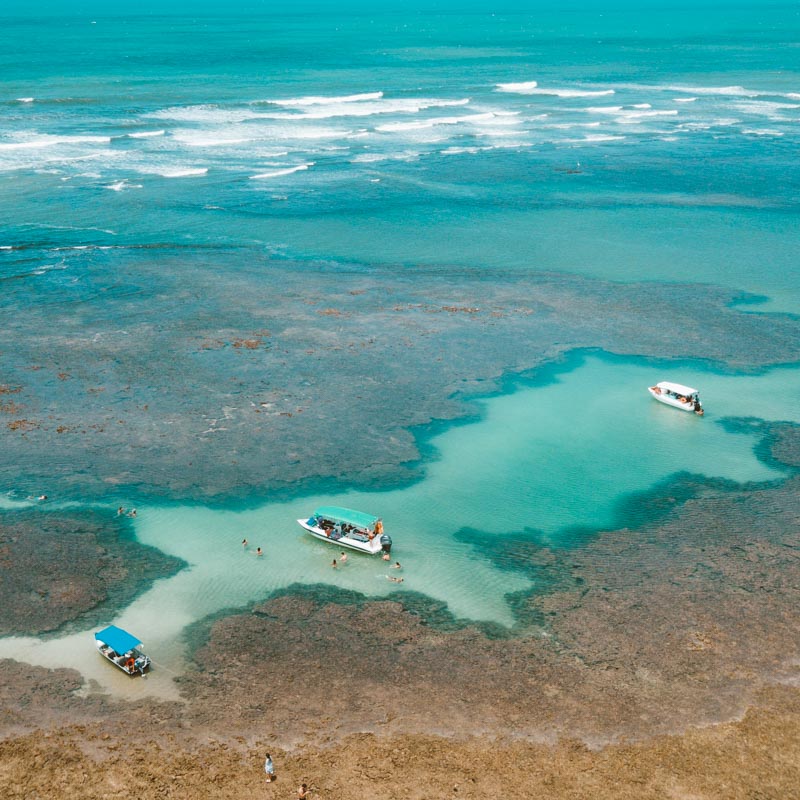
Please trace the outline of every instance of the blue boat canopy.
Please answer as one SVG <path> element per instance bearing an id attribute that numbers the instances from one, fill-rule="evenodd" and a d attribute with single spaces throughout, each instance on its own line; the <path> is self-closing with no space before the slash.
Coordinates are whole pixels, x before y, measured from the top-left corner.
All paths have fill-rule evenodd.
<path id="1" fill-rule="evenodd" d="M 94 638 L 111 647 L 117 653 L 121 655 L 137 647 L 141 644 L 140 640 L 126 631 L 122 629 L 112 625 L 96 633 Z"/>
<path id="2" fill-rule="evenodd" d="M 379 519 L 379 518 L 366 513 L 341 507 L 329 506 L 324 506 L 316 509 L 314 512 L 314 517 L 321 517 L 336 522 L 341 522 L 363 528 L 372 530 Z"/>

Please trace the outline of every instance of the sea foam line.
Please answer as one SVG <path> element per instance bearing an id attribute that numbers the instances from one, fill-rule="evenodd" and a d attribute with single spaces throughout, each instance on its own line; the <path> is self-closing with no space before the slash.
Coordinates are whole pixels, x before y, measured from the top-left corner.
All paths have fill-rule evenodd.
<path id="1" fill-rule="evenodd" d="M 496 91 L 529 95 L 557 96 L 563 98 L 598 97 L 616 94 L 614 89 L 600 89 L 596 90 L 588 89 L 560 88 L 554 88 L 540 87 L 536 81 L 527 81 L 529 82 L 511 83 L 502 83 L 496 84 Z"/>
<path id="2" fill-rule="evenodd" d="M 662 88 L 667 90 L 691 94 L 706 95 L 739 96 L 752 97 L 758 96 L 759 92 L 747 89 L 741 86 L 736 85 L 732 86 L 716 87 L 685 86 L 677 85 L 668 85 Z M 651 87 L 658 89 L 663 87 Z"/>
<path id="3" fill-rule="evenodd" d="M 43 136 L 41 137 L 23 141 L 0 143 L 0 151 L 6 151 L 36 149 L 42 149 L 63 144 L 110 144 L 111 138 L 107 136 Z"/>
<path id="4" fill-rule="evenodd" d="M 496 91 L 502 92 L 519 93 L 525 94 L 535 89 L 538 85 L 538 81 L 528 81 L 526 82 L 522 82 L 500 83 L 496 84 Z"/>
<path id="5" fill-rule="evenodd" d="M 167 178 L 171 178 L 194 177 L 206 175 L 209 168 L 142 168 L 137 171 L 147 174 L 155 174 Z"/>
<path id="6" fill-rule="evenodd" d="M 300 171 L 304 171 L 315 165 L 315 162 L 308 162 L 308 163 L 284 169 L 261 173 L 250 176 L 250 180 L 266 179 L 279 177 L 295 173 Z"/>
<path id="7" fill-rule="evenodd" d="M 273 104 L 290 107 L 301 107 L 325 104 L 354 103 L 381 99 L 384 96 L 382 91 L 363 93 L 341 96 L 309 96 L 294 98 L 280 99 L 273 99 L 266 101 Z"/>

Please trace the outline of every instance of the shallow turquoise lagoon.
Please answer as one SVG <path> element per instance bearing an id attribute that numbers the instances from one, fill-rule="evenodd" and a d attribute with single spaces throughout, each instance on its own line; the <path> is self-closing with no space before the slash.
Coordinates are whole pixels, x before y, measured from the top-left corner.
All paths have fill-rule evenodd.
<path id="1" fill-rule="evenodd" d="M 500 565 L 457 535 L 465 527 L 489 536 L 528 533 L 543 545 L 573 546 L 569 530 L 575 526 L 599 530 L 614 525 L 618 500 L 644 490 L 680 471 L 741 482 L 779 480 L 783 474 L 754 456 L 755 435 L 731 432 L 718 422 L 723 417 L 762 417 L 766 419 L 800 421 L 795 399 L 800 389 L 800 369 L 776 369 L 758 376 L 720 375 L 698 367 L 653 365 L 623 359 L 588 356 L 544 383 L 480 401 L 481 420 L 449 428 L 430 441 L 432 457 L 423 480 L 406 488 L 385 492 L 349 492 L 271 503 L 247 510 L 221 510 L 199 506 L 139 507 L 135 523 L 138 540 L 185 559 L 190 566 L 174 577 L 162 580 L 112 621 L 140 634 L 163 669 L 135 690 L 119 676 L 125 692 L 175 693 L 167 679 L 182 669 L 184 655 L 181 634 L 186 626 L 209 614 L 255 601 L 293 584 L 328 584 L 377 597 L 409 589 L 445 602 L 455 616 L 513 625 L 506 594 L 535 588 L 518 563 Z M 340 551 L 303 533 L 296 521 L 321 504 L 347 505 L 381 515 L 394 539 L 393 559 L 402 562 L 402 571 L 392 571 L 382 560 L 350 553 L 345 567 L 331 568 Z M 34 639 L 14 638 L 0 641 L 0 653 L 43 664 L 55 656 L 105 685 L 118 680 L 113 671 L 99 669 L 86 655 L 91 645 L 89 631 L 42 643 Z M 679 380 L 700 387 L 708 411 L 702 419 L 651 400 L 645 387 L 661 379 Z M 387 580 L 388 573 L 405 577 L 402 587 Z M 264 549 L 264 557 L 254 555 L 257 545 Z"/>

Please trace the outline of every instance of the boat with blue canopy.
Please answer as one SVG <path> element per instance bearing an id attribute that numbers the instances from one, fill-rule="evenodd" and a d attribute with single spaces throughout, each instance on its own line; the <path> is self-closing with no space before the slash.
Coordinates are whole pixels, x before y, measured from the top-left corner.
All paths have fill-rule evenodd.
<path id="1" fill-rule="evenodd" d="M 308 519 L 297 519 L 298 523 L 308 532 L 319 539 L 368 554 L 390 554 L 392 545 L 391 537 L 384 532 L 382 519 L 360 511 L 334 506 L 323 506 L 316 509 Z"/>
<path id="2" fill-rule="evenodd" d="M 121 670 L 132 677 L 138 674 L 142 675 L 150 668 L 151 662 L 150 658 L 139 650 L 142 643 L 139 639 L 121 628 L 111 625 L 94 634 L 99 653 Z"/>

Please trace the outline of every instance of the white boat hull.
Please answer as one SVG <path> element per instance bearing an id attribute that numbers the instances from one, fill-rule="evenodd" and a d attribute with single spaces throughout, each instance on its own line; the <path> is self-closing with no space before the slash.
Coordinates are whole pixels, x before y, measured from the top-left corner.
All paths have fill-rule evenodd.
<path id="1" fill-rule="evenodd" d="M 310 525 L 308 519 L 298 519 L 297 522 L 309 533 L 319 539 L 343 548 L 347 548 L 368 554 L 373 555 L 381 553 L 383 550 L 380 540 L 380 536 L 376 535 L 371 539 L 367 536 L 360 536 L 357 538 L 351 534 L 344 534 L 339 536 L 331 535 L 321 528 L 314 525 Z"/>
<path id="2" fill-rule="evenodd" d="M 670 396 L 662 392 L 658 392 L 655 387 L 648 387 L 648 390 L 652 397 L 662 403 L 686 412 L 702 414 L 702 407 L 699 412 L 695 410 L 694 404 L 690 400 L 682 401 L 675 397 Z"/>
<path id="3" fill-rule="evenodd" d="M 136 652 L 135 656 L 121 656 L 103 643 L 98 641 L 97 646 L 98 652 L 111 663 L 119 669 L 131 676 L 142 674 L 150 668 L 150 658 L 140 652 Z"/>

